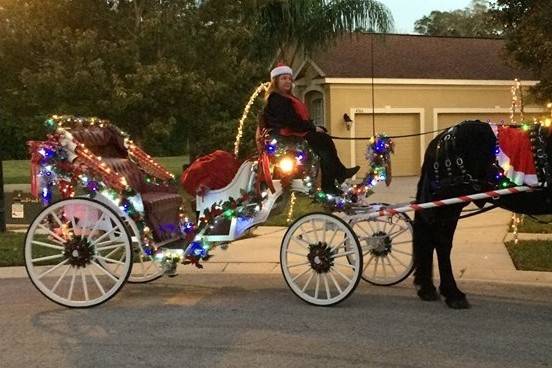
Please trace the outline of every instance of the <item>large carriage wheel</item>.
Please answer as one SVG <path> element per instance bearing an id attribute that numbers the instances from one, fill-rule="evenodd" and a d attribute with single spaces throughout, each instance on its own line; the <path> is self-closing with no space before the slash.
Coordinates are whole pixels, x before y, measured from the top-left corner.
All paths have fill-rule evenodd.
<path id="1" fill-rule="evenodd" d="M 363 263 L 361 250 L 356 236 L 350 227 L 344 221 L 333 215 L 322 213 L 312 213 L 299 218 L 288 229 L 282 241 L 280 256 L 281 268 L 286 282 L 295 295 L 308 303 L 320 306 L 328 306 L 336 304 L 346 299 L 355 289 L 359 282 Z"/>
<path id="2" fill-rule="evenodd" d="M 77 198 L 59 201 L 41 211 L 30 226 L 25 239 L 25 263 L 28 275 L 37 289 L 50 300 L 67 307 L 91 307 L 107 301 L 119 291 L 129 276 L 132 264 L 131 240 L 126 227 L 115 212 L 103 204 L 94 200 L 82 198 Z"/>
<path id="3" fill-rule="evenodd" d="M 130 275 L 128 279 L 128 283 L 147 283 L 156 280 L 164 275 L 164 271 L 160 263 L 155 260 L 153 255 L 147 255 L 140 239 L 141 235 L 134 224 L 127 223 L 127 227 L 131 235 L 133 254 L 133 263 Z"/>
<path id="4" fill-rule="evenodd" d="M 356 234 L 362 248 L 364 263 L 362 274 L 362 279 L 374 285 L 387 286 L 398 284 L 408 277 L 414 271 L 413 246 L 413 235 L 412 222 L 408 215 L 401 213 L 390 216 L 381 216 L 370 220 L 362 219 L 349 222 Z"/>

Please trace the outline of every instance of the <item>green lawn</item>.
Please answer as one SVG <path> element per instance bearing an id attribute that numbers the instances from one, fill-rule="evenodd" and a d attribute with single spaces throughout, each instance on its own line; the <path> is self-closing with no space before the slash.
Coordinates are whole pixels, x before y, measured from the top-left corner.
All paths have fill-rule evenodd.
<path id="1" fill-rule="evenodd" d="M 9 160 L 3 162 L 4 184 L 30 184 L 30 164 L 28 160 Z M 190 157 L 184 154 L 183 156 L 161 157 L 155 158 L 156 160 L 171 172 L 178 178 L 182 171 L 182 165 L 188 163 Z"/>
<path id="2" fill-rule="evenodd" d="M 516 268 L 520 270 L 531 271 L 545 271 L 552 272 L 552 241 L 536 240 L 520 240 L 516 246 L 513 241 L 506 242 L 506 246 Z"/>
<path id="3" fill-rule="evenodd" d="M 3 166 L 4 184 L 30 184 L 30 161 L 26 160 L 10 160 L 6 161 L 3 161 Z"/>
<path id="4" fill-rule="evenodd" d="M 524 216 L 523 222 L 518 227 L 518 232 L 523 233 L 552 233 L 552 224 L 547 225 L 539 223 L 527 216 Z M 549 216 L 535 216 L 540 220 L 546 222 L 552 221 L 552 216 L 548 215 Z"/>
<path id="5" fill-rule="evenodd" d="M 0 233 L 0 267 L 5 266 L 24 266 L 23 248 L 24 248 L 25 233 L 6 232 L 4 233 Z M 59 251 L 47 248 L 37 248 L 33 257 L 39 257 L 57 254 Z M 46 241 L 47 237 L 44 235 L 37 238 L 43 241 Z M 39 264 L 51 264 L 52 261 L 43 262 Z"/>

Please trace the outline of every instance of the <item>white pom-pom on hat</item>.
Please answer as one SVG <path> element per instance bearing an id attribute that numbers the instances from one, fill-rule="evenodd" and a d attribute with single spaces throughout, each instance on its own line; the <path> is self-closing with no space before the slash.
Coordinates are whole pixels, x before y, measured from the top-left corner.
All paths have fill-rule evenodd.
<path id="1" fill-rule="evenodd" d="M 272 79 L 281 75 L 287 74 L 292 75 L 293 75 L 293 71 L 292 70 L 289 66 L 282 64 L 278 64 L 275 68 L 271 70 L 270 75 L 271 79 Z"/>

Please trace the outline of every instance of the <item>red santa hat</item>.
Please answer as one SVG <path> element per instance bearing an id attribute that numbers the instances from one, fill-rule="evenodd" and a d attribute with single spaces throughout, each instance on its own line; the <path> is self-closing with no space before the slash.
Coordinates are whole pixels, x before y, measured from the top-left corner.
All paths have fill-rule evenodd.
<path id="1" fill-rule="evenodd" d="M 281 63 L 279 63 L 275 68 L 271 70 L 270 75 L 271 79 L 273 79 L 281 75 L 287 74 L 292 75 L 293 75 L 293 72 L 291 68 Z"/>

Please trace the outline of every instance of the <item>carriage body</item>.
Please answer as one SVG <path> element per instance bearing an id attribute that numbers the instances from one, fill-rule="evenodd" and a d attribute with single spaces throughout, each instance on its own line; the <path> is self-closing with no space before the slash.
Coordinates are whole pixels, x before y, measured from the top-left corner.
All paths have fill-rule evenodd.
<path id="1" fill-rule="evenodd" d="M 291 192 L 318 197 L 315 181 L 318 169 L 317 158 L 301 139 L 267 136 L 259 158 L 243 162 L 231 181 L 223 188 L 204 191 L 197 195 L 195 204 L 196 216 L 186 217 L 182 211 L 182 198 L 170 173 L 134 144 L 130 137 L 115 126 L 104 120 L 55 116 L 47 121 L 53 131 L 46 141 L 29 142 L 32 159 L 33 192 L 42 199 L 45 207 L 29 227 L 25 243 L 25 258 L 27 271 L 34 285 L 52 301 L 68 307 L 89 307 L 103 303 L 115 295 L 126 282 L 150 282 L 166 274 L 172 275 L 180 261 L 201 267 L 200 261 L 208 260 L 211 248 L 237 240 L 254 227 L 265 222 L 274 208 L 280 206 Z M 328 212 L 309 214 L 291 224 L 282 241 L 280 261 L 284 278 L 292 291 L 304 301 L 317 305 L 331 305 L 341 302 L 353 292 L 362 276 L 368 281 L 385 285 L 401 281 L 396 279 L 368 277 L 362 265 L 363 247 L 367 249 L 371 259 L 389 254 L 391 239 L 381 230 L 376 234 L 356 234 L 362 221 L 350 215 L 370 211 L 370 207 L 356 205 L 338 217 Z M 409 226 L 408 218 L 403 216 L 398 220 Z M 62 200 L 54 201 L 55 189 Z M 381 223 L 383 227 L 392 216 L 387 216 Z M 354 190 L 346 194 L 356 197 L 358 193 Z M 412 269 L 407 269 L 402 278 L 407 277 Z"/>

